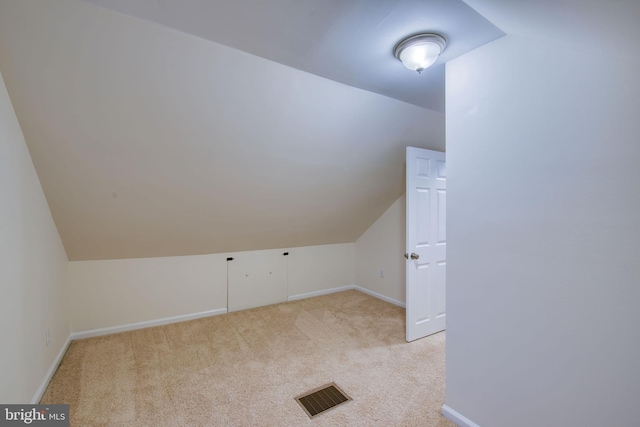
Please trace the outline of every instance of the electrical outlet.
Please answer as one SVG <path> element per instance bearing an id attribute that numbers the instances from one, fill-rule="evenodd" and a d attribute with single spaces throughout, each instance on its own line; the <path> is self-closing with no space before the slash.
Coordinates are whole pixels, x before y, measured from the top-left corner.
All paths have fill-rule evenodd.
<path id="1" fill-rule="evenodd" d="M 380 278 L 384 278 L 384 270 L 381 269 L 380 272 Z"/>
<path id="2" fill-rule="evenodd" d="M 50 344 L 50 337 L 51 339 L 50 329 L 47 329 L 46 332 L 46 338 L 45 343 L 47 348 Z"/>

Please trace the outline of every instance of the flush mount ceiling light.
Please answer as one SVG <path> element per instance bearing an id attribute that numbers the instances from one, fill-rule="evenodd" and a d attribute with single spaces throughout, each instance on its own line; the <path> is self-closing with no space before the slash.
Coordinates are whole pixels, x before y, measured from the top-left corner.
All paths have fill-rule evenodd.
<path id="1" fill-rule="evenodd" d="M 421 73 L 425 69 L 434 64 L 446 46 L 446 42 L 445 38 L 437 34 L 429 33 L 422 33 L 414 35 L 403 40 L 397 44 L 394 50 L 394 54 L 403 64 L 407 68 Z"/>

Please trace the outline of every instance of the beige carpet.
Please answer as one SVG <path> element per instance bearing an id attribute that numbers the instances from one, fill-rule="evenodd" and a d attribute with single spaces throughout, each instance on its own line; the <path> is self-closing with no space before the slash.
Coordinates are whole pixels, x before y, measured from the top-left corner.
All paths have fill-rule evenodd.
<path id="1" fill-rule="evenodd" d="M 441 333 L 410 343 L 404 341 L 404 309 L 353 290 L 318 297 L 164 326 L 72 342 L 41 403 L 66 403 L 71 404 L 71 426 L 437 426 L 454 426 L 439 414 L 444 400 L 445 334 Z M 293 397 L 333 381 L 352 397 L 351 401 L 310 420 Z"/>

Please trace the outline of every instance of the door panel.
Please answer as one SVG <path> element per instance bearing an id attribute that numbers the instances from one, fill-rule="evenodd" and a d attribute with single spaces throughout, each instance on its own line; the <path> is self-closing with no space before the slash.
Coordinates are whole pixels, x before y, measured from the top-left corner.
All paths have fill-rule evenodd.
<path id="1" fill-rule="evenodd" d="M 228 270 L 227 274 L 228 286 L 228 311 L 230 312 L 287 301 L 288 292 L 287 285 L 287 259 L 282 250 L 246 252 L 235 255 L 233 260 L 227 263 Z"/>
<path id="2" fill-rule="evenodd" d="M 418 264 L 416 267 L 415 278 L 417 282 L 424 285 L 417 288 L 414 294 L 414 299 L 421 301 L 428 301 L 430 297 L 430 287 L 431 273 L 429 264 Z M 413 309 L 412 316 L 416 324 L 421 324 L 430 320 L 430 308 L 429 304 L 417 304 Z"/>
<path id="3" fill-rule="evenodd" d="M 415 195 L 417 203 L 416 210 L 417 208 L 417 218 L 424 218 L 428 217 L 430 206 L 430 193 L 429 189 L 424 189 L 418 188 Z M 428 221 L 417 221 L 416 228 L 416 247 L 425 247 L 429 246 L 430 231 L 431 225 Z"/>

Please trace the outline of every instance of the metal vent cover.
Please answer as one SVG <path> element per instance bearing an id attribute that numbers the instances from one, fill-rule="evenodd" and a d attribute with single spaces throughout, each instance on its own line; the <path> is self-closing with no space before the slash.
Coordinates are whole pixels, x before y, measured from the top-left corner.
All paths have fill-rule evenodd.
<path id="1" fill-rule="evenodd" d="M 318 388 L 317 388 L 295 398 L 310 418 L 312 418 L 323 413 L 328 410 L 336 407 L 342 404 L 352 400 L 349 396 L 344 393 L 335 383 L 331 383 Z"/>

